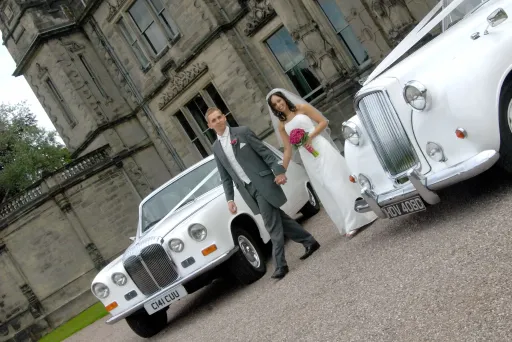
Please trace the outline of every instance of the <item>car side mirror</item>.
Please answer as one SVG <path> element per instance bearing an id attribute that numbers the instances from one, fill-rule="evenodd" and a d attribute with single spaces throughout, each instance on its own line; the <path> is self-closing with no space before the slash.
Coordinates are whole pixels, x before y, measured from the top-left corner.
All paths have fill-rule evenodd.
<path id="1" fill-rule="evenodd" d="M 506 12 L 501 8 L 499 8 L 490 14 L 487 18 L 488 23 L 491 27 L 495 27 L 499 25 L 509 18 Z"/>
<path id="2" fill-rule="evenodd" d="M 129 239 L 133 242 L 134 242 L 136 238 L 134 237 L 129 237 Z"/>

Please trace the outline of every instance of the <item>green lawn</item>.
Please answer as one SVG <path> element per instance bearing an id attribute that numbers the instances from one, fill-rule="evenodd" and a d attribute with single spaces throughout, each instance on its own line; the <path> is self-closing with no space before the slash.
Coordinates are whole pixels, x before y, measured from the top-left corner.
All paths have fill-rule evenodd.
<path id="1" fill-rule="evenodd" d="M 101 318 L 109 314 L 108 313 L 102 303 L 98 302 L 70 320 L 60 326 L 56 329 L 39 340 L 39 342 L 58 342 L 62 341 L 70 336 Z"/>

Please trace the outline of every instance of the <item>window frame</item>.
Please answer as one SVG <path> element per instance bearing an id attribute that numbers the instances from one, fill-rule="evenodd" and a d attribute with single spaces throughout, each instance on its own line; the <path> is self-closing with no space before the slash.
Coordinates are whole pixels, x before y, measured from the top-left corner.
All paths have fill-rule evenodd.
<path id="1" fill-rule="evenodd" d="M 298 62 L 293 65 L 293 66 L 286 70 L 285 69 L 277 57 L 276 54 L 270 46 L 268 41 L 281 30 L 284 29 L 291 36 L 290 32 L 286 28 L 285 26 L 281 24 L 267 36 L 262 40 L 263 44 L 264 44 L 266 49 L 270 54 L 281 71 L 282 72 L 298 94 L 300 94 L 298 90 L 295 86 L 293 82 L 288 73 L 301 63 L 305 61 L 308 62 L 309 68 L 313 75 L 317 79 L 319 86 L 315 88 L 309 87 L 313 89 L 309 93 L 305 95 L 301 95 L 302 98 L 307 101 L 310 102 L 323 94 L 323 88 L 321 80 L 317 76 L 307 60 L 306 56 L 299 50 L 300 53 L 303 58 Z M 316 94 L 313 98 L 312 96 Z"/>
<path id="2" fill-rule="evenodd" d="M 191 140 L 189 135 L 179 120 L 176 116 L 179 112 L 181 112 L 188 124 L 194 132 L 196 138 L 210 156 L 213 152 L 213 141 L 211 144 L 205 132 L 212 129 L 208 129 L 202 132 L 201 128 L 195 118 L 187 107 L 188 104 L 198 95 L 200 95 L 208 107 L 217 107 L 217 105 L 206 89 L 211 85 L 216 90 L 225 106 L 229 111 L 229 114 L 223 113 L 226 116 L 230 115 L 238 127 L 239 124 L 233 114 L 233 112 L 229 107 L 223 96 L 212 81 L 209 81 L 203 86 L 174 111 L 172 115 L 173 119 L 177 124 L 183 135 L 188 139 L 187 143 L 190 145 L 194 145 L 195 150 L 202 159 L 207 157 L 203 156 L 197 147 L 195 147 L 195 143 Z"/>
<path id="3" fill-rule="evenodd" d="M 364 68 L 371 63 L 371 58 L 368 50 L 361 42 L 355 33 L 354 30 L 348 21 L 346 20 L 347 18 L 335 0 L 333 0 L 339 11 L 343 16 L 343 17 L 347 25 L 338 31 L 335 27 L 331 20 L 318 0 L 314 0 L 314 2 L 318 8 L 321 14 L 328 24 L 329 27 L 331 28 L 339 42 L 340 42 L 346 53 L 350 58 L 355 66 L 360 69 Z M 355 56 L 353 51 L 350 47 L 340 33 L 349 28 L 353 31 L 356 38 L 367 53 L 367 59 L 361 63 L 359 63 Z"/>
<path id="4" fill-rule="evenodd" d="M 115 21 L 115 28 L 122 37 L 125 43 L 128 45 L 131 52 L 137 61 L 142 71 L 147 72 L 152 66 L 156 62 L 169 51 L 169 50 L 181 37 L 181 32 L 168 7 L 162 2 L 163 9 L 157 13 L 156 9 L 151 0 L 134 0 L 126 4 Z M 138 1 L 141 1 L 148 11 L 152 19 L 152 23 L 145 29 L 147 30 L 152 24 L 156 25 L 165 39 L 166 43 L 163 49 L 158 52 L 154 52 L 148 41 L 150 39 L 143 36 L 144 31 L 140 29 L 129 11 Z M 175 33 L 174 37 L 166 27 L 159 15 L 159 14 L 166 10 L 167 14 L 171 21 L 170 25 L 174 27 Z M 137 56 L 136 49 L 140 51 L 142 58 L 147 62 L 145 63 Z M 129 38 L 133 39 L 133 42 L 128 39 Z"/>
<path id="5" fill-rule="evenodd" d="M 77 123 L 68 106 L 62 94 L 56 86 L 51 77 L 48 74 L 44 79 L 45 86 L 54 100 L 57 104 L 63 113 L 65 119 L 72 129 L 75 127 Z"/>

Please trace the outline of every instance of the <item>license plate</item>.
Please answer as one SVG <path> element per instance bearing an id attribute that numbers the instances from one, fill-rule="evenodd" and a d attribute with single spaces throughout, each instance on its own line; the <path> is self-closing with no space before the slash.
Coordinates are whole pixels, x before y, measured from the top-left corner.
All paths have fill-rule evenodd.
<path id="1" fill-rule="evenodd" d="M 152 300 L 148 302 L 144 305 L 146 311 L 150 315 L 167 307 L 174 302 L 178 301 L 183 298 L 188 294 L 184 287 L 181 285 L 170 289 L 160 295 Z"/>
<path id="2" fill-rule="evenodd" d="M 385 211 L 389 218 L 395 218 L 401 216 L 427 210 L 423 201 L 418 195 L 409 199 L 405 200 L 383 207 L 384 212 Z"/>

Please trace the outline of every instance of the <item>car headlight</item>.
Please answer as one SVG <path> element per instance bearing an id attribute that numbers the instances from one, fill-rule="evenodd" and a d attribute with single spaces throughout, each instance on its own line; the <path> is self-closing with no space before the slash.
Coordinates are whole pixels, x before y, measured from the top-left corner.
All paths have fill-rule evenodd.
<path id="1" fill-rule="evenodd" d="M 361 137 L 360 131 L 356 124 L 351 122 L 343 122 L 342 127 L 342 135 L 345 140 L 347 140 L 354 145 L 359 145 L 360 141 L 360 135 Z"/>
<path id="2" fill-rule="evenodd" d="M 171 239 L 168 244 L 170 249 L 174 252 L 180 253 L 179 252 L 183 251 L 184 247 L 184 244 L 182 240 L 178 239 Z"/>
<path id="3" fill-rule="evenodd" d="M 104 299 L 108 297 L 110 292 L 109 288 L 104 284 L 102 283 L 97 283 L 93 285 L 92 289 L 95 296 L 101 299 Z"/>
<path id="4" fill-rule="evenodd" d="M 114 283 L 119 286 L 123 286 L 126 285 L 127 281 L 127 276 L 122 273 L 114 273 L 111 278 Z"/>
<path id="5" fill-rule="evenodd" d="M 202 225 L 198 224 L 194 224 L 189 227 L 188 232 L 190 237 L 196 241 L 200 242 L 204 240 L 207 236 L 207 228 Z"/>
<path id="6" fill-rule="evenodd" d="M 403 91 L 403 95 L 405 102 L 409 105 L 414 109 L 420 111 L 424 110 L 427 106 L 427 89 L 424 85 L 417 81 L 411 81 L 405 84 Z"/>
<path id="7" fill-rule="evenodd" d="M 437 144 L 432 142 L 428 142 L 426 146 L 426 152 L 429 157 L 435 161 L 439 162 L 443 162 L 446 161 L 446 156 L 445 158 L 444 152 L 441 146 Z"/>
<path id="8" fill-rule="evenodd" d="M 369 178 L 363 174 L 359 174 L 358 179 L 358 181 L 360 185 L 362 188 L 366 188 L 370 190 L 373 188 L 373 185 Z"/>

